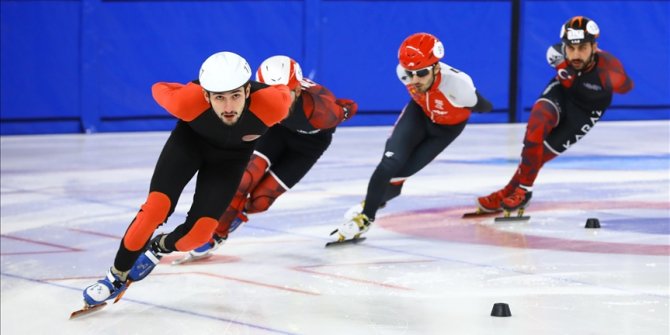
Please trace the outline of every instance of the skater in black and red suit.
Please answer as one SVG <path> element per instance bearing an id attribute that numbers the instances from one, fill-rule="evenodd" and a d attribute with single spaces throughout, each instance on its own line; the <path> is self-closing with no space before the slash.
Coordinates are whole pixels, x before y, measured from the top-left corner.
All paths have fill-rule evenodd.
<path id="1" fill-rule="evenodd" d="M 633 83 L 624 70 L 620 61 L 611 54 L 598 48 L 599 27 L 593 20 L 582 16 L 577 16 L 568 20 L 561 28 L 561 42 L 550 47 L 547 52 L 547 59 L 550 65 L 557 70 L 556 76 L 552 78 L 540 97 L 532 107 L 526 130 L 520 163 L 512 178 L 505 187 L 487 196 L 477 198 L 479 212 L 494 212 L 504 210 L 507 216 L 512 212 L 518 210 L 520 215 L 531 200 L 533 183 L 544 164 L 564 152 L 586 135 L 604 114 L 611 103 L 614 92 L 621 94 L 626 93 L 633 88 Z"/>

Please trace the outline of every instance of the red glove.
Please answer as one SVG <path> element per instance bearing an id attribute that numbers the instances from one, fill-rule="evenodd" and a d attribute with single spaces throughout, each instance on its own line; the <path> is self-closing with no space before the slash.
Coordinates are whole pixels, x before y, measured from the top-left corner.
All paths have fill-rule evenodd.
<path id="1" fill-rule="evenodd" d="M 335 103 L 343 108 L 344 116 L 344 120 L 350 119 L 351 118 L 356 114 L 358 107 L 356 103 L 352 100 L 348 99 L 337 99 L 336 98 Z"/>
<path id="2" fill-rule="evenodd" d="M 567 60 L 566 60 L 556 66 L 557 74 L 557 79 L 560 81 L 561 85 L 567 88 L 571 87 L 576 77 L 576 72 L 569 64 Z"/>

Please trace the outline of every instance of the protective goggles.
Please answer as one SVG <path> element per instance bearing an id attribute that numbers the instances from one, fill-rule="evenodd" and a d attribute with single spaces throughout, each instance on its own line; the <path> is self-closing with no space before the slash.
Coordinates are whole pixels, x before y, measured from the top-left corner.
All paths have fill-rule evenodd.
<path id="1" fill-rule="evenodd" d="M 415 76 L 422 78 L 430 74 L 430 69 L 434 66 L 433 65 L 417 70 L 413 71 L 407 70 L 405 68 L 405 73 L 409 78 L 413 78 Z"/>

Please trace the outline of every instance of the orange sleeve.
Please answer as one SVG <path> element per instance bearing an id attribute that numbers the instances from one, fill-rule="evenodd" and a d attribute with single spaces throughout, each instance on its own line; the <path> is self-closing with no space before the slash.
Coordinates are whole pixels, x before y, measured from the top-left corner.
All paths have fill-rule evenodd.
<path id="1" fill-rule="evenodd" d="M 190 82 L 185 85 L 177 83 L 158 82 L 152 86 L 152 94 L 156 102 L 174 116 L 185 121 L 191 121 L 210 108 L 209 104 L 205 99 L 203 95 L 201 86 Z"/>
<path id="2" fill-rule="evenodd" d="M 256 91 L 251 94 L 251 101 L 249 109 L 253 113 L 266 125 L 270 127 L 283 120 L 288 114 L 291 103 L 291 97 L 289 88 L 284 85 L 273 85 Z"/>

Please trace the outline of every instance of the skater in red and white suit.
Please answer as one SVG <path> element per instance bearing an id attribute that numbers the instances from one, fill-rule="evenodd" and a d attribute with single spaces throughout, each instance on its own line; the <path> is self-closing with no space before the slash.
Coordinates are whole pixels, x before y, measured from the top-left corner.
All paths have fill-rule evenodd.
<path id="1" fill-rule="evenodd" d="M 479 212 L 493 212 L 504 210 L 508 213 L 526 208 L 531 198 L 533 184 L 540 170 L 545 163 L 563 153 L 587 134 L 604 114 L 611 103 L 613 92 L 621 94 L 626 93 L 633 88 L 633 83 L 624 70 L 620 61 L 611 54 L 598 48 L 597 39 L 600 33 L 598 25 L 591 19 L 581 16 L 577 16 L 570 19 L 562 26 L 560 35 L 562 42 L 551 46 L 547 52 L 548 64 L 557 70 L 556 76 L 552 78 L 540 97 L 532 107 L 526 130 L 520 163 L 512 178 L 505 187 L 487 196 L 477 198 Z"/>
<path id="2" fill-rule="evenodd" d="M 460 135 L 473 111 L 486 112 L 492 110 L 492 104 L 477 91 L 470 76 L 440 61 L 444 54 L 443 44 L 434 36 L 427 33 L 416 33 L 405 39 L 398 51 L 399 64 L 397 68 L 398 77 L 406 86 L 411 98 L 402 111 L 386 144 L 382 159 L 371 177 L 364 202 L 348 211 L 351 220 L 345 222 L 338 230 L 338 241 L 358 236 L 367 231 L 380 207 L 399 195 L 406 179 L 419 171 L 429 163 Z"/>

